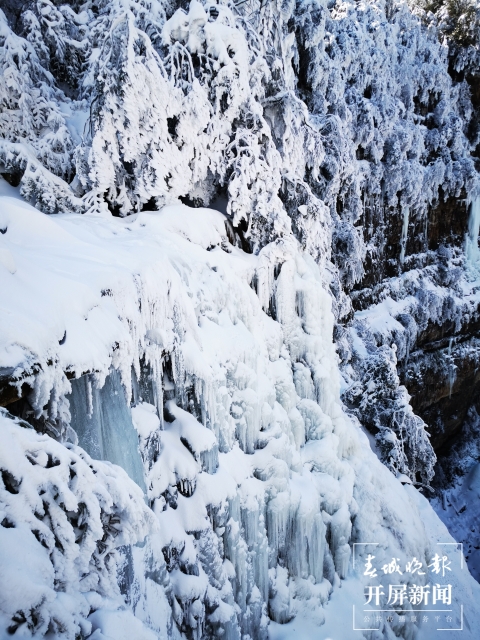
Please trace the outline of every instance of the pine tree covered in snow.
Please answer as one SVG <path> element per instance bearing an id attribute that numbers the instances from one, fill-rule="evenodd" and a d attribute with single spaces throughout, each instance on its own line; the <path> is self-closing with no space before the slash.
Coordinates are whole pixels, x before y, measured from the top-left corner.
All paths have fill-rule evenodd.
<path id="1" fill-rule="evenodd" d="M 21 183 L 23 197 L 36 201 L 38 207 L 51 214 L 62 208 L 80 210 L 80 204 L 68 185 L 74 174 L 74 144 L 63 113 L 65 98 L 63 93 L 57 86 L 54 77 L 50 71 L 50 56 L 37 19 L 32 11 L 27 11 L 23 16 L 25 39 L 13 33 L 3 12 L 0 16 L 2 45 L 0 51 L 2 67 L 1 88 L 2 105 L 0 154 L 3 167 L 13 184 Z M 45 7 L 54 7 L 49 2 Z"/>

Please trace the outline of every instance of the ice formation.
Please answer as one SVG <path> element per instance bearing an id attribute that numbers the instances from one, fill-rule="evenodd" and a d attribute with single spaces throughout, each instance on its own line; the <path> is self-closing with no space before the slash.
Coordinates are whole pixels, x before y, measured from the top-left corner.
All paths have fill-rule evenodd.
<path id="1" fill-rule="evenodd" d="M 99 389 L 88 374 L 72 381 L 72 392 L 68 397 L 71 417 L 70 426 L 76 433 L 79 445 L 90 455 L 96 459 L 107 460 L 122 467 L 128 474 L 131 479 L 145 491 L 145 487 L 142 463 L 138 449 L 138 437 L 131 418 L 128 401 L 125 394 L 118 371 L 114 369 L 107 375 L 104 385 Z"/>
<path id="2" fill-rule="evenodd" d="M 444 320 L 459 328 L 478 313 L 480 290 L 473 265 L 478 259 L 479 178 L 472 152 L 480 142 L 468 81 L 451 79 L 479 66 L 474 44 L 452 58 L 441 34 L 445 26 L 402 3 L 309 0 L 232 3 L 103 0 L 81 4 L 26 0 L 21 11 L 9 0 L 0 11 L 0 171 L 16 189 L 0 178 L 0 392 L 12 414 L 2 410 L 0 460 L 0 635 L 86 639 L 221 638 L 248 640 L 305 637 L 356 638 L 351 607 L 364 607 L 364 560 L 372 553 L 379 563 L 431 560 L 439 544 L 456 544 L 417 488 L 429 489 L 436 459 L 424 421 L 413 412 L 403 380 L 420 376 L 425 359 L 415 346 L 419 333 Z M 472 202 L 467 236 L 461 250 L 428 245 L 428 212 L 452 198 Z M 480 586 L 458 566 L 449 578 L 463 613 L 455 609 L 453 624 L 464 624 L 463 637 L 474 638 Z M 429 638 L 426 626 L 397 610 L 370 638 Z M 475 354 L 480 347 L 474 338 L 466 344 L 450 341 L 434 364 L 455 390 L 458 349 Z M 367 268 L 379 257 L 390 275 L 362 286 Z M 391 219 L 399 226 L 398 245 L 389 248 L 381 234 Z M 427 579 L 404 575 L 401 580 L 410 586 Z M 385 589 L 399 577 L 381 576 Z M 476 471 L 466 490 L 477 491 Z"/>
<path id="3" fill-rule="evenodd" d="M 6 231 L 1 240 L 15 261 L 15 274 L 6 269 L 0 273 L 11 320 L 2 329 L 2 361 L 15 369 L 19 385 L 30 379 L 33 388 L 32 407 L 47 403 L 51 423 L 73 425 L 86 448 L 98 446 L 88 441 L 90 425 L 110 423 L 124 446 L 131 446 L 130 465 L 137 455 L 127 430 L 135 426 L 143 462 L 148 510 L 137 487 L 133 493 L 125 475 L 115 470 L 120 489 L 133 497 L 136 509 L 115 525 L 122 533 L 116 544 L 125 544 L 124 527 L 134 527 L 149 534 L 144 545 L 111 556 L 124 580 L 129 610 L 158 637 L 267 637 L 268 623 L 293 624 L 296 617 L 318 625 L 325 621 L 329 598 L 350 574 L 352 542 L 378 542 L 378 559 L 414 556 L 428 560 L 433 552 L 435 517 L 424 498 L 405 487 L 377 460 L 362 429 L 344 413 L 340 400 L 340 375 L 332 336 L 334 319 L 319 267 L 296 241 L 278 243 L 255 256 L 228 243 L 224 216 L 219 212 L 176 205 L 123 220 L 61 214 L 51 219 L 18 199 L 2 198 Z M 16 448 L 33 440 L 16 454 L 8 453 L 3 467 L 26 492 L 31 476 L 27 450 L 41 460 L 40 468 L 57 475 L 75 451 L 4 419 Z M 65 612 L 69 624 L 56 630 L 57 637 L 69 637 L 71 625 L 96 625 L 106 637 L 114 606 L 102 604 L 106 589 L 94 601 L 90 584 L 81 587 L 81 568 L 70 578 L 91 608 Z M 3 478 L 9 506 L 14 497 L 26 514 L 18 516 L 28 535 L 37 519 L 31 497 L 11 496 Z M 479 589 L 467 572 L 455 577 L 465 598 L 465 619 L 470 620 L 466 605 Z M 79 498 L 71 504 L 59 494 L 56 499 L 77 519 Z M 395 621 L 392 627 L 405 636 L 414 632 L 411 623 Z M 362 576 L 350 577 L 355 585 L 353 599 L 362 602 Z M 103 475 L 96 480 L 106 501 L 113 490 Z M 101 455 L 122 464 L 115 447 L 106 447 Z M 76 403 L 84 396 L 91 398 L 83 405 L 89 416 L 78 417 Z M 28 298 L 38 311 L 33 315 L 24 313 L 23 301 Z M 75 453 L 88 461 L 80 481 L 91 478 L 87 453 Z M 54 616 L 54 605 L 47 599 L 43 620 Z M 276 320 L 263 311 L 262 305 L 275 304 Z M 136 403 L 125 426 L 121 411 L 130 415 L 128 397 Z M 35 617 L 30 629 L 41 634 L 41 622 Z M 61 463 L 49 462 L 49 446 Z M 365 558 L 364 550 L 357 546 L 357 563 Z M 61 571 L 53 562 L 52 579 Z M 161 615 L 154 615 L 160 597 Z M 32 540 L 42 554 L 41 541 Z M 105 415 L 95 423 L 100 408 Z"/>
<path id="4" fill-rule="evenodd" d="M 468 226 L 468 232 L 466 240 L 466 256 L 469 263 L 474 267 L 476 266 L 480 259 L 480 251 L 478 243 L 480 232 L 480 198 L 476 198 L 471 204 Z"/>

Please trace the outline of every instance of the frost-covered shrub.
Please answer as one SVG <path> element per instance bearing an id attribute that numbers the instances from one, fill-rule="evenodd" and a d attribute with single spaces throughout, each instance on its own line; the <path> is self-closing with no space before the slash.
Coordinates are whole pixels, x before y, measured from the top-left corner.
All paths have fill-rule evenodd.
<path id="1" fill-rule="evenodd" d="M 430 13 L 434 15 L 438 22 L 438 27 L 440 31 L 453 41 L 454 44 L 466 48 L 471 46 L 478 47 L 480 43 L 479 40 L 480 18 L 480 9 L 477 0 L 424 0 L 420 5 L 428 15 Z"/>
<path id="2" fill-rule="evenodd" d="M 100 50 L 84 83 L 85 89 L 92 92 L 91 133 L 77 153 L 77 165 L 87 204 L 93 211 L 107 207 L 123 216 L 153 201 L 159 206 L 187 195 L 196 204 L 208 204 L 219 187 L 228 185 L 229 200 L 228 207 L 235 226 L 244 225 L 244 235 L 258 250 L 272 238 L 289 233 L 290 226 L 278 194 L 281 185 L 280 158 L 258 100 L 263 92 L 261 80 L 269 74 L 264 61 L 255 51 L 249 51 L 244 34 L 236 27 L 234 14 L 225 6 L 221 6 L 217 17 L 213 20 L 199 2 L 192 2 L 188 13 L 179 8 L 167 22 L 159 20 L 146 28 L 140 5 L 127 12 L 122 4 L 115 4 L 92 31 L 103 39 L 98 44 Z M 153 41 L 147 34 L 153 29 L 156 35 Z M 105 29 L 110 30 L 110 37 L 105 40 Z"/>
<path id="3" fill-rule="evenodd" d="M 362 239 L 356 240 L 359 229 L 355 227 L 369 201 L 376 198 L 396 216 L 411 210 L 418 216 L 425 216 L 428 204 L 437 199 L 440 184 L 446 195 L 459 196 L 462 188 L 469 192 L 474 188 L 477 178 L 473 161 L 469 156 L 469 142 L 465 136 L 464 124 L 473 115 L 463 85 L 454 86 L 448 74 L 448 49 L 442 46 L 434 29 L 426 30 L 404 4 L 392 4 L 387 14 L 375 3 L 361 8 L 351 2 L 337 3 L 330 10 L 318 3 L 301 3 L 295 14 L 297 42 L 301 52 L 300 76 L 304 82 L 306 103 L 313 114 L 328 112 L 331 124 L 325 131 L 324 145 L 330 152 L 322 164 L 319 179 L 310 185 L 330 207 L 335 226 L 334 239 L 338 247 L 334 257 L 347 287 L 362 278 L 365 249 Z"/>
<path id="4" fill-rule="evenodd" d="M 3 409 L 0 415 L 1 437 L 0 458 L 0 626 L 10 634 L 21 633 L 23 637 L 43 637 L 46 633 L 67 639 L 87 637 L 93 628 L 87 616 L 110 600 L 117 608 L 123 604 L 117 583 L 118 547 L 140 541 L 155 528 L 153 516 L 145 506 L 141 490 L 131 481 L 123 470 L 108 463 L 91 459 L 83 450 L 70 445 L 64 446 L 45 435 L 39 435 L 26 423 L 12 418 Z"/>
<path id="5" fill-rule="evenodd" d="M 394 350 L 387 346 L 382 346 L 366 357 L 357 368 L 360 372 L 358 381 L 345 392 L 344 399 L 357 418 L 374 434 L 383 461 L 393 472 L 408 475 L 415 481 L 419 481 L 428 485 L 433 476 L 436 457 L 430 442 L 425 423 L 413 413 L 405 387 L 400 384 L 396 367 L 397 363 Z"/>
<path id="6" fill-rule="evenodd" d="M 21 33 L 34 47 L 39 57 L 55 78 L 59 86 L 67 86 L 71 90 L 78 87 L 89 50 L 90 44 L 88 37 L 88 24 L 92 12 L 79 10 L 80 2 L 72 2 L 58 5 L 50 0 L 37 0 L 32 2 L 30 9 L 23 8 L 21 19 L 22 28 Z"/>

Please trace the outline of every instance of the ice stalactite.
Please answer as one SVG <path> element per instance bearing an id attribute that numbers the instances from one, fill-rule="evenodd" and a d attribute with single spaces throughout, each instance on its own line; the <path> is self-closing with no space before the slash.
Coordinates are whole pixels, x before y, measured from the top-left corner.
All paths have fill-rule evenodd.
<path id="1" fill-rule="evenodd" d="M 468 229 L 465 246 L 465 251 L 468 264 L 473 268 L 478 267 L 480 259 L 480 251 L 478 241 L 479 241 L 480 227 L 480 195 L 472 201 L 470 205 L 470 211 L 468 223 Z"/>
<path id="2" fill-rule="evenodd" d="M 72 391 L 70 395 L 71 426 L 77 434 L 80 446 L 94 458 L 111 462 L 120 466 L 125 470 L 133 481 L 145 491 L 145 485 L 143 467 L 138 447 L 138 436 L 133 424 L 129 404 L 126 399 L 125 390 L 118 371 L 112 369 L 106 378 L 103 386 L 98 388 L 92 375 L 86 375 L 72 381 Z"/>
<path id="3" fill-rule="evenodd" d="M 453 359 L 452 352 L 453 338 L 449 338 L 449 342 L 446 357 L 448 369 L 449 396 L 449 398 L 451 397 L 453 385 L 454 385 L 456 377 L 456 366 Z"/>
<path id="4" fill-rule="evenodd" d="M 400 264 L 403 265 L 405 258 L 406 247 L 408 238 L 408 233 L 409 219 L 410 209 L 408 205 L 403 205 L 402 210 L 402 227 L 400 243 Z"/>
<path id="5" fill-rule="evenodd" d="M 157 344 L 159 338 L 151 333 L 147 334 L 145 348 L 145 353 L 144 357 L 139 359 L 132 368 L 132 401 L 133 405 L 144 402 L 154 405 L 161 423 L 163 426 L 163 415 L 164 393 L 165 381 L 163 374 L 163 367 L 162 348 L 161 343 Z"/>

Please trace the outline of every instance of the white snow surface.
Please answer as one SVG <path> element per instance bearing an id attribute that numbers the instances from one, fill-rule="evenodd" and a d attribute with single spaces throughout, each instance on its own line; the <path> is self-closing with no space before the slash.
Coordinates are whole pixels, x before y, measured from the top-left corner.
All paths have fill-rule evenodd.
<path id="1" fill-rule="evenodd" d="M 48 216 L 15 198 L 2 195 L 0 249 L 10 258 L 0 266 L 0 367 L 13 367 L 19 385 L 26 381 L 34 388 L 30 402 L 51 419 L 69 420 L 67 372 L 78 377 L 89 372 L 100 387 L 112 367 L 120 370 L 127 393 L 131 396 L 132 365 L 140 377 L 140 359 L 150 364 L 162 393 L 175 393 L 165 403 L 172 421 L 163 420 L 162 408 L 139 402 L 132 412 L 144 460 L 149 512 L 141 493 L 118 467 L 89 459 L 80 449 L 60 444 L 2 417 L 1 467 L 22 481 L 17 495 L 0 483 L 0 507 L 16 527 L 0 527 L 0 559 L 8 585 L 0 602 L 3 630 L 10 624 L 13 614 L 41 605 L 45 620 L 59 618 L 53 637 L 72 638 L 71 629 L 85 624 L 84 636 L 93 638 L 208 637 L 222 634 L 227 638 L 350 638 L 359 633 L 351 629 L 352 605 L 363 603 L 363 565 L 367 552 L 375 553 L 379 566 L 395 557 L 403 564 L 414 556 L 429 563 L 439 541 L 453 541 L 426 501 L 412 486 L 403 486 L 377 458 L 359 426 L 345 414 L 341 404 L 338 359 L 332 339 L 333 314 L 322 271 L 292 238 L 269 244 L 256 257 L 228 244 L 223 214 L 178 204 L 126 218 L 67 215 Z M 118 544 L 131 544 L 149 535 L 144 546 L 130 548 L 134 581 L 123 612 L 103 601 L 108 589 L 80 585 L 88 557 L 72 536 L 50 526 L 36 523 L 40 486 L 47 490 L 51 506 L 77 515 L 81 499 L 89 508 L 89 527 L 98 526 L 99 502 L 121 511 Z M 479 612 L 480 588 L 465 568 L 451 576 L 456 602 L 464 604 L 464 638 L 476 638 L 475 619 Z M 372 637 L 431 638 L 418 625 L 397 619 Z M 43 637 L 47 627 L 21 622 L 17 637 Z M 77 463 L 77 494 L 69 487 L 68 464 Z M 147 456 L 151 434 L 159 434 L 157 459 Z M 351 567 L 352 543 L 378 542 L 356 547 L 356 574 Z M 63 554 L 56 550 L 52 531 L 62 537 Z M 46 539 L 46 548 L 32 534 L 34 525 Z M 274 303 L 277 321 L 265 312 Z M 61 464 L 49 466 L 49 451 Z M 381 578 L 384 586 L 397 579 L 388 575 Z M 167 379 L 166 360 L 170 360 L 172 380 Z M 104 574 L 112 581 L 112 567 Z"/>

